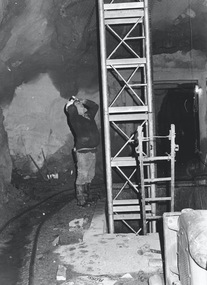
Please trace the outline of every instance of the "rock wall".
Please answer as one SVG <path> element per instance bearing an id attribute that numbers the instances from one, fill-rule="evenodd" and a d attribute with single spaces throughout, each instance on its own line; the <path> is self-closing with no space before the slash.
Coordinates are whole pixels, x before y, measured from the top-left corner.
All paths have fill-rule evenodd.
<path id="1" fill-rule="evenodd" d="M 5 117 L 4 126 L 8 136 L 9 149 L 13 162 L 13 168 L 18 170 L 23 175 L 35 173 L 45 165 L 45 157 L 50 171 L 63 171 L 73 169 L 73 163 L 70 150 L 73 146 L 73 138 L 67 125 L 65 116 L 63 112 L 63 107 L 67 99 L 73 95 L 85 98 L 91 98 L 99 103 L 99 77 L 98 68 L 99 64 L 97 30 L 96 1 L 92 0 L 60 0 L 49 1 L 17 0 L 13 1 L 5 0 L 0 0 L 0 18 L 1 22 L 0 37 L 0 76 L 1 80 L 0 93 L 0 103 L 4 108 L 3 113 Z M 198 80 L 204 92 L 199 105 L 201 141 L 202 151 L 205 159 L 207 153 L 206 140 L 207 136 L 206 103 L 206 36 L 203 30 L 206 25 L 206 1 L 193 0 L 191 9 L 195 12 L 186 16 L 183 22 L 177 24 L 176 19 L 185 12 L 189 5 L 187 0 L 174 2 L 167 0 L 165 1 L 154 1 L 151 12 L 152 28 L 152 40 L 154 71 L 154 77 L 156 81 L 167 80 L 194 79 Z M 102 149 L 100 145 L 98 156 L 99 162 L 97 166 L 98 171 L 102 173 Z M 6 179 L 10 179 L 11 171 L 9 166 Z M 110 92 L 118 88 L 111 83 Z M 100 128 L 100 115 L 97 115 L 97 122 Z M 191 25 L 192 30 L 188 31 Z"/>
<path id="2" fill-rule="evenodd" d="M 12 162 L 9 149 L 8 142 L 8 137 L 4 127 L 4 118 L 2 109 L 0 107 L 0 180 L 2 180 L 8 183 L 11 181 L 12 166 Z"/>
<path id="3" fill-rule="evenodd" d="M 13 160 L 13 165 L 20 175 L 30 175 L 39 171 L 38 168 L 43 168 L 47 160 L 47 171 L 52 173 L 57 172 L 63 172 L 73 170 L 74 166 L 71 151 L 74 142 L 73 137 L 67 124 L 66 116 L 63 111 L 64 106 L 67 100 L 61 97 L 59 91 L 55 88 L 53 83 L 48 74 L 42 74 L 35 80 L 18 87 L 15 92 L 15 97 L 9 106 L 3 110 L 5 118 L 4 124 L 8 135 L 9 148 L 11 156 Z M 89 98 L 99 103 L 99 93 L 94 89 L 80 90 L 77 95 L 78 97 Z M 96 118 L 98 126 L 100 127 L 100 117 L 98 113 Z"/>

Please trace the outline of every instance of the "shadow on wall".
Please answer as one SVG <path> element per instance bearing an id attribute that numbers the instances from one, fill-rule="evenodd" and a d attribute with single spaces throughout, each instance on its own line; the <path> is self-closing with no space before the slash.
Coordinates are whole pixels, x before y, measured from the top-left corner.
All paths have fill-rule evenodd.
<path id="1" fill-rule="evenodd" d="M 178 188 L 176 186 L 175 193 L 175 211 L 180 211 L 185 208 L 200 209 L 207 209 L 207 197 L 206 186 L 189 186 L 187 187 L 183 186 Z"/>
<path id="2" fill-rule="evenodd" d="M 175 124 L 176 139 L 176 143 L 179 147 L 179 149 L 176 153 L 176 178 L 188 177 L 189 179 L 194 174 L 189 172 L 197 170 L 199 164 L 200 144 L 200 138 L 198 100 L 194 92 L 195 83 L 190 82 L 186 84 L 177 84 L 179 87 L 166 89 L 158 90 L 157 95 L 158 100 L 157 101 L 156 110 L 157 134 L 163 136 L 169 135 L 170 125 Z M 166 153 L 170 153 L 170 141 L 162 139 L 158 140 L 157 148 L 158 154 L 162 155 Z"/>
<path id="3" fill-rule="evenodd" d="M 0 179 L 1 179 L 7 183 L 11 181 L 12 169 L 12 162 L 11 157 L 9 152 L 8 139 L 7 132 L 5 131 L 4 124 L 4 118 L 2 109 L 0 107 Z"/>

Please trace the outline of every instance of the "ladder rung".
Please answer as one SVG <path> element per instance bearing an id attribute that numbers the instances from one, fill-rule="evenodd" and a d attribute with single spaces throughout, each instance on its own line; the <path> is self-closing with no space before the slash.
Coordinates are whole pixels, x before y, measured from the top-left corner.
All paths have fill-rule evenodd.
<path id="1" fill-rule="evenodd" d="M 165 201 L 169 201 L 173 199 L 170 197 L 157 197 L 155 198 L 145 198 L 145 201 L 148 202 L 154 202 Z"/>
<path id="2" fill-rule="evenodd" d="M 171 181 L 171 177 L 165 177 L 163 178 L 159 178 L 149 179 L 151 178 L 147 179 L 144 179 L 144 182 L 150 182 L 148 183 L 153 182 L 151 183 L 156 182 L 167 181 Z"/>
<path id="3" fill-rule="evenodd" d="M 133 157 L 116 157 L 112 158 L 111 162 L 111 166 L 113 167 L 118 166 L 137 166 L 137 163 L 135 158 Z"/>
<path id="4" fill-rule="evenodd" d="M 140 206 L 138 205 L 124 205 L 122 206 L 114 206 L 113 208 L 113 212 L 140 212 Z M 151 205 L 146 205 L 145 208 L 146 211 L 151 211 Z"/>
<path id="5" fill-rule="evenodd" d="M 109 121 L 144 121 L 148 119 L 148 114 L 146 113 L 138 113 L 134 114 L 130 113 L 131 114 L 117 114 L 109 115 Z"/>
<path id="6" fill-rule="evenodd" d="M 143 162 L 157 161 L 168 160 L 169 160 L 170 162 L 171 158 L 170 156 L 156 156 L 154 157 L 143 157 Z"/>
<path id="7" fill-rule="evenodd" d="M 140 106 L 125 106 L 113 107 L 109 107 L 109 114 L 126 113 L 133 113 L 148 112 L 148 106 L 143 106 L 144 105 Z"/>
<path id="8" fill-rule="evenodd" d="M 144 66 L 146 63 L 146 58 L 124 58 L 120 59 L 107 59 L 106 62 L 107 68 L 112 68 L 112 66 L 116 68 L 128 68 L 140 66 Z"/>
<path id="9" fill-rule="evenodd" d="M 128 199 L 126 200 L 113 200 L 113 204 L 114 208 L 115 206 L 128 205 L 139 205 L 140 203 L 138 199 Z M 165 201 L 169 201 L 173 198 L 169 197 L 156 197 L 152 198 L 145 198 L 145 202 L 154 202 Z"/>
<path id="10" fill-rule="evenodd" d="M 114 220 L 140 220 L 141 218 L 140 214 L 135 214 L 135 213 L 133 214 L 114 214 Z M 148 214 L 147 216 L 146 214 L 146 220 L 153 220 L 160 219 L 163 217 L 161 216 L 153 216 Z"/>

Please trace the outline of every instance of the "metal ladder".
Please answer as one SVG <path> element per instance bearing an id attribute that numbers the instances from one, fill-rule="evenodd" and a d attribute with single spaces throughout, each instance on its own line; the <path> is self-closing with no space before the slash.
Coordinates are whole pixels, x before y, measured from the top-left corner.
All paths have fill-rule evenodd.
<path id="1" fill-rule="evenodd" d="M 175 125 L 172 124 L 170 131 L 168 136 L 155 136 L 154 139 L 166 139 L 170 141 L 169 155 L 168 153 L 161 156 L 148 156 L 148 150 L 147 150 L 149 138 L 144 136 L 143 131 L 141 126 L 138 127 L 138 146 L 136 147 L 136 151 L 138 155 L 140 176 L 141 194 L 142 224 L 143 234 L 147 234 L 147 223 L 151 220 L 155 221 L 161 218 L 161 215 L 157 215 L 156 210 L 156 203 L 168 202 L 168 208 L 166 211 L 174 212 L 174 200 L 175 178 L 175 153 L 178 149 L 178 147 L 175 143 Z M 164 176 L 163 175 L 155 178 L 151 178 L 150 167 L 151 164 L 155 164 L 157 169 L 157 164 L 160 162 L 165 162 L 164 167 L 169 169 L 168 174 Z M 165 187 L 168 182 L 169 189 L 168 193 L 165 193 L 160 196 L 159 190 L 156 186 L 156 193 L 151 191 L 151 186 L 154 184 L 158 184 L 161 183 L 165 183 Z M 150 213 L 147 213 L 146 205 L 151 210 Z"/>
<path id="2" fill-rule="evenodd" d="M 140 200 L 141 196 L 139 180 L 138 162 L 137 155 L 135 151 L 135 132 L 138 126 L 142 126 L 148 137 L 152 138 L 154 135 L 154 120 L 152 86 L 152 80 L 149 21 L 148 0 L 138 1 L 108 0 L 98 0 L 100 51 L 101 64 L 102 98 L 104 138 L 107 193 L 109 232 L 113 234 L 115 221 L 121 221 L 133 232 L 137 234 L 144 230 L 140 226 L 140 222 L 134 227 L 134 221 L 141 221 L 142 215 Z M 154 156 L 155 151 L 153 139 L 150 139 L 148 148 L 149 152 L 148 156 Z M 156 170 L 154 164 L 149 165 L 152 180 L 156 175 Z M 151 185 L 151 191 L 155 194 L 155 185 Z M 145 210 L 151 212 L 151 207 L 145 206 Z M 120 140 L 116 139 L 119 135 Z"/>

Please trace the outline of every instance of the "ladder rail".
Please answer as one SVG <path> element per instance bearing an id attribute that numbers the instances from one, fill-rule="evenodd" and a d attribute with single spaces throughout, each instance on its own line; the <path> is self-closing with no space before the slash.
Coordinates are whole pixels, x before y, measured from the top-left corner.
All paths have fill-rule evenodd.
<path id="1" fill-rule="evenodd" d="M 173 123 L 171 126 L 170 136 L 171 134 L 171 153 L 172 157 L 171 162 L 171 178 L 172 176 L 171 185 L 171 194 L 172 198 L 171 203 L 171 212 L 174 212 L 174 197 L 175 193 L 174 195 L 175 189 L 175 153 L 176 149 L 175 138 L 175 126 Z"/>

